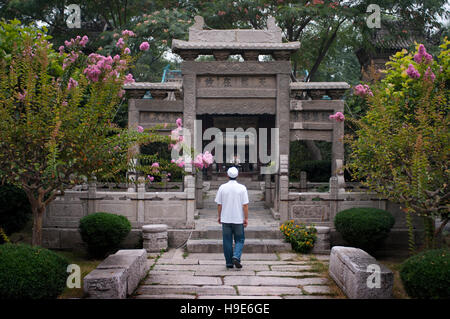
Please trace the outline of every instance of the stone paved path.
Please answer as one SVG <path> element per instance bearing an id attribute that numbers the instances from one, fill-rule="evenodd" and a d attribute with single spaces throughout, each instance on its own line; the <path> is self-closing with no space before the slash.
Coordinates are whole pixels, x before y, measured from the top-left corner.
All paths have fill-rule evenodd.
<path id="1" fill-rule="evenodd" d="M 289 253 L 243 254 L 242 259 L 243 269 L 226 269 L 223 254 L 217 253 L 185 253 L 183 249 L 171 249 L 161 255 L 151 255 L 148 260 L 151 266 L 149 274 L 142 284 L 138 288 L 132 298 L 162 299 L 168 298 L 197 299 L 257 299 L 261 298 L 268 299 L 292 299 L 331 298 L 336 295 L 336 287 L 326 275 L 328 264 L 329 256 L 315 255 L 304 255 Z"/>

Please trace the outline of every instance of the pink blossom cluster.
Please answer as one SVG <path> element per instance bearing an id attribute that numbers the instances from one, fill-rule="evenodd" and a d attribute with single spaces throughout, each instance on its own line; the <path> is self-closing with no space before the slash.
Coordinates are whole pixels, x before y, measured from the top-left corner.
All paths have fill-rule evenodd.
<path id="1" fill-rule="evenodd" d="M 198 153 L 194 159 L 193 163 L 195 167 L 201 169 L 206 168 L 214 162 L 214 157 L 210 152 L 206 151 L 203 153 Z M 171 139 L 175 141 L 175 144 L 170 144 L 169 148 L 172 149 L 172 148 L 178 151 L 182 148 L 183 137 L 180 133 L 182 129 L 182 122 L 181 118 L 176 119 L 177 128 L 171 131 Z M 187 157 L 186 158 L 180 157 L 176 160 L 172 159 L 171 162 L 176 164 L 180 167 L 184 167 L 187 163 L 191 163 L 191 159 Z"/>
<path id="2" fill-rule="evenodd" d="M 71 89 L 76 87 L 78 86 L 78 82 L 72 78 L 70 78 L 68 84 L 68 90 L 72 90 Z"/>
<path id="3" fill-rule="evenodd" d="M 150 47 L 148 42 L 147 41 L 143 41 L 145 42 L 142 42 L 139 48 L 142 51 L 147 51 L 149 48 Z"/>
<path id="4" fill-rule="evenodd" d="M 409 64 L 408 68 L 406 72 L 409 77 L 415 79 L 416 79 L 420 78 L 420 74 L 418 70 L 412 65 L 414 64 Z"/>
<path id="5" fill-rule="evenodd" d="M 431 82 L 434 82 L 436 76 L 435 75 L 432 71 L 430 67 L 428 67 L 424 74 L 424 78 L 428 80 L 431 80 Z"/>
<path id="6" fill-rule="evenodd" d="M 135 81 L 132 74 L 130 73 L 126 76 L 125 77 L 124 84 L 131 83 L 135 82 Z"/>
<path id="7" fill-rule="evenodd" d="M 64 59 L 63 65 L 62 67 L 64 71 L 67 67 L 76 62 L 79 57 L 79 53 L 81 52 L 71 51 L 68 56 Z"/>
<path id="8" fill-rule="evenodd" d="M 214 160 L 213 156 L 210 152 L 206 151 L 205 152 L 204 154 L 200 153 L 195 157 L 194 162 L 194 166 L 200 169 L 206 168 L 214 162 Z"/>
<path id="9" fill-rule="evenodd" d="M 144 132 L 144 128 L 142 126 L 138 126 L 137 129 L 137 130 L 139 133 L 143 133 Z"/>
<path id="10" fill-rule="evenodd" d="M 125 44 L 125 43 L 123 38 L 119 38 L 116 44 L 116 47 L 123 48 Z"/>
<path id="11" fill-rule="evenodd" d="M 343 122 L 345 120 L 345 116 L 341 112 L 337 112 L 333 115 L 331 115 L 330 114 L 329 119 L 333 119 L 337 121 L 338 122 Z"/>
<path id="12" fill-rule="evenodd" d="M 99 54 L 93 53 L 88 56 L 88 65 L 83 72 L 90 81 L 94 82 L 98 82 L 101 76 L 104 76 L 104 80 L 111 78 L 117 78 L 120 72 L 125 70 L 127 65 L 127 61 L 121 59 L 119 55 L 115 55 L 113 59 L 110 55 L 106 57 Z M 125 81 L 135 81 L 128 74 Z"/>
<path id="13" fill-rule="evenodd" d="M 66 40 L 64 43 L 66 47 L 70 48 L 71 47 L 78 46 L 85 47 L 89 40 L 87 36 L 85 35 L 82 37 L 78 36 L 74 39 L 72 39 L 69 41 Z M 60 46 L 60 50 L 61 52 L 61 48 Z"/>
<path id="14" fill-rule="evenodd" d="M 359 84 L 355 86 L 354 90 L 354 94 L 361 97 L 365 97 L 366 95 L 373 96 L 373 94 L 370 88 L 367 84 L 361 85 L 363 84 Z"/>
<path id="15" fill-rule="evenodd" d="M 432 62 L 433 58 L 430 54 L 426 52 L 426 49 L 424 45 L 422 44 L 420 44 L 418 50 L 418 54 L 417 52 L 414 56 L 414 61 L 419 64 L 423 62 L 425 62 L 425 64 L 428 64 Z"/>
<path id="16" fill-rule="evenodd" d="M 133 31 L 129 30 L 125 30 L 123 31 L 122 32 L 122 36 L 126 36 L 133 37 L 135 36 L 135 33 Z"/>

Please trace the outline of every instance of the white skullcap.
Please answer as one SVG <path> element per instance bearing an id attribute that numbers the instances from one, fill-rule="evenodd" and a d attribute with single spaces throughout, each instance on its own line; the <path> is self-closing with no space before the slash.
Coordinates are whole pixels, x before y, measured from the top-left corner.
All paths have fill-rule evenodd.
<path id="1" fill-rule="evenodd" d="M 238 175 L 238 169 L 235 167 L 230 167 L 227 172 L 228 176 L 231 178 L 236 178 Z"/>

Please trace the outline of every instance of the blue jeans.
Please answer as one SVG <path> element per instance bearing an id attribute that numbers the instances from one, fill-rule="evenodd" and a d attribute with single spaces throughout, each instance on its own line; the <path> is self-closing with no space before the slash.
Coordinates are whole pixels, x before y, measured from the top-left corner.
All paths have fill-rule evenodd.
<path id="1" fill-rule="evenodd" d="M 223 237 L 223 246 L 224 254 L 227 266 L 233 266 L 232 259 L 233 257 L 240 261 L 245 239 L 244 229 L 244 225 L 242 224 L 222 223 Z M 234 237 L 235 246 L 233 251 L 233 235 Z"/>

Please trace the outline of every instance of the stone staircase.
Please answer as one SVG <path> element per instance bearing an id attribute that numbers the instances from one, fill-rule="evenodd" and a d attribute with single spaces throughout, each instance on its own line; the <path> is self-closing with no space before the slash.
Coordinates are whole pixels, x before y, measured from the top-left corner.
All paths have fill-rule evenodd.
<path id="1" fill-rule="evenodd" d="M 290 244 L 284 242 L 279 227 L 279 222 L 274 219 L 268 210 L 264 208 L 262 201 L 252 201 L 250 198 L 249 217 L 249 225 L 245 230 L 245 234 L 246 238 L 243 253 L 268 253 L 290 251 L 291 248 Z M 222 229 L 217 220 L 217 205 L 211 201 L 204 209 L 198 210 L 198 217 L 195 221 L 195 229 L 187 242 L 187 251 L 191 253 L 223 253 L 222 240 Z"/>

